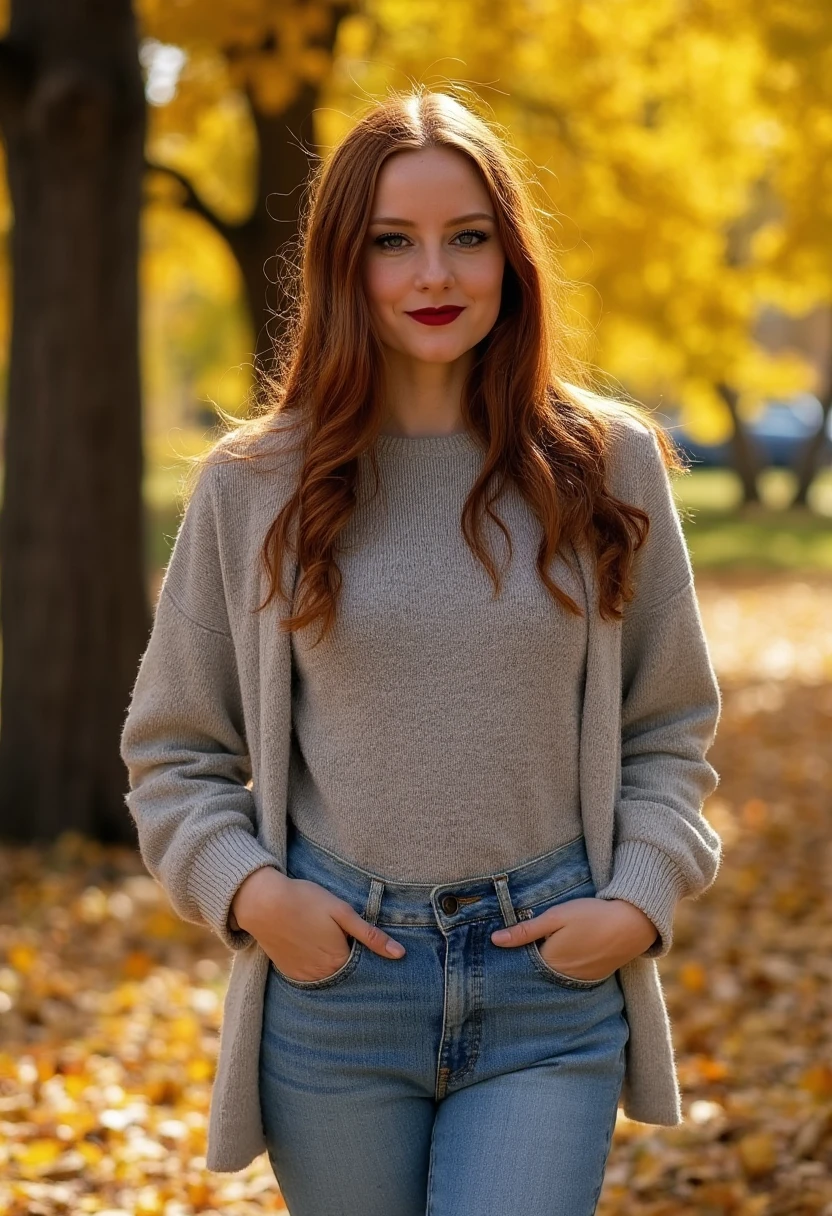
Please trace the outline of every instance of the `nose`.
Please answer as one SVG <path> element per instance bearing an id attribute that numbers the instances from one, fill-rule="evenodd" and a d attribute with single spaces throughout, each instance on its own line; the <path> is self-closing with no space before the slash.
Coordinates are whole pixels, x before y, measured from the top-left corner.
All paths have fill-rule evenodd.
<path id="1" fill-rule="evenodd" d="M 414 284 L 417 289 L 428 290 L 451 286 L 454 281 L 453 271 L 447 254 L 442 246 L 435 248 L 425 247 L 419 259 L 415 274 Z"/>

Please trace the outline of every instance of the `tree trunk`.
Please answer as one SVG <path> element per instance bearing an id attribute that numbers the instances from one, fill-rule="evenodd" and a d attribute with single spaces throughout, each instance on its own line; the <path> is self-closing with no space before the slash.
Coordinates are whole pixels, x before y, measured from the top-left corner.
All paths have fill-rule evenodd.
<path id="1" fill-rule="evenodd" d="M 318 91 L 314 85 L 304 85 L 287 110 L 275 115 L 263 114 L 249 98 L 258 135 L 259 161 L 256 204 L 250 219 L 242 225 L 225 227 L 225 234 L 241 269 L 255 337 L 255 362 L 260 370 L 268 370 L 272 365 L 275 338 L 282 332 L 281 313 L 288 303 L 283 290 L 287 272 L 281 258 L 294 256 L 293 243 L 297 240 L 302 191 L 310 171 L 311 157 L 304 149 L 314 149 L 313 113 L 318 101 Z"/>
<path id="2" fill-rule="evenodd" d="M 9 36 L 0 45 L 0 108 L 14 218 L 11 246 L 14 301 L 5 454 L 4 500 L 0 530 L 0 621 L 3 643 L 0 749 L 0 837 L 17 840 L 50 840 L 69 828 L 106 841 L 136 841 L 124 798 L 128 782 L 117 744 L 150 623 L 143 576 L 142 458 L 137 283 L 145 104 L 131 0 L 13 0 Z"/>
<path id="3" fill-rule="evenodd" d="M 227 242 L 239 265 L 254 335 L 253 359 L 257 373 L 267 372 L 273 368 L 275 341 L 284 333 L 284 311 L 288 303 L 284 288 L 292 275 L 284 260 L 295 258 L 300 211 L 311 168 L 320 154 L 315 142 L 313 114 L 320 101 L 319 85 L 308 82 L 301 84 L 291 103 L 279 113 L 267 113 L 259 108 L 257 97 L 248 89 L 248 99 L 258 138 L 257 190 L 251 217 L 239 224 L 227 224 L 202 200 L 185 174 L 159 163 L 147 162 L 147 170 L 165 172 L 177 180 L 184 192 L 183 206 L 204 219 Z M 329 5 L 328 23 L 313 39 L 311 45 L 331 56 L 341 21 L 354 9 L 351 3 Z M 257 374 L 252 392 L 258 403 L 263 397 L 263 383 Z M 262 49 L 265 54 L 274 40 L 269 34 Z M 224 54 L 233 59 L 234 48 L 226 47 Z"/>
<path id="4" fill-rule="evenodd" d="M 820 467 L 820 458 L 827 441 L 826 431 L 829 415 L 832 410 L 832 378 L 822 403 L 823 412 L 818 429 L 808 441 L 801 454 L 797 469 L 797 487 L 790 507 L 807 507 L 809 492 Z"/>
<path id="5" fill-rule="evenodd" d="M 760 503 L 760 498 L 757 480 L 760 470 L 760 461 L 758 452 L 739 414 L 737 406 L 737 394 L 731 386 L 721 382 L 717 387 L 731 414 L 734 430 L 732 438 L 733 466 L 740 479 L 743 493 L 743 504 Z"/>

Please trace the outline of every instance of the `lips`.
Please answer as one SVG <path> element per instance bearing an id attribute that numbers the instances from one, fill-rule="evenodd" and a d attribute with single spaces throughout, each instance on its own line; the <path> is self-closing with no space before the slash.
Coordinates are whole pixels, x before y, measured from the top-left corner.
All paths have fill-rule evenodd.
<path id="1" fill-rule="evenodd" d="M 461 306 L 445 306 L 438 308 L 426 308 L 412 311 L 407 314 L 420 323 L 430 325 L 443 325 L 451 323 L 465 309 Z"/>

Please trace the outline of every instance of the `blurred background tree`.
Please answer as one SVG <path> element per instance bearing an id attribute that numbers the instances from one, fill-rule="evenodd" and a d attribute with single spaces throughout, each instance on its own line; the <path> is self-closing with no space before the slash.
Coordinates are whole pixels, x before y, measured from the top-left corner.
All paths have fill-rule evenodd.
<path id="1" fill-rule="evenodd" d="M 768 113 L 771 149 L 766 180 L 769 217 L 753 236 L 750 255 L 756 268 L 755 294 L 792 317 L 811 315 L 818 306 L 832 302 L 832 7 L 824 0 L 804 0 L 798 7 L 783 0 L 770 0 L 761 6 L 749 5 L 748 20 L 758 28 L 766 64 L 760 92 Z M 819 467 L 832 404 L 832 343 L 827 343 L 825 363 L 815 383 L 823 414 L 813 438 L 806 446 L 798 467 L 794 505 L 807 505 L 808 494 Z"/>
<path id="2" fill-rule="evenodd" d="M 124 803 L 125 776 L 117 747 L 124 711 L 150 624 L 144 588 L 138 293 L 140 187 L 147 168 L 173 181 L 184 193 L 183 204 L 224 239 L 239 263 L 254 325 L 256 358 L 270 347 L 266 319 L 282 310 L 281 296 L 266 297 L 266 275 L 279 243 L 292 238 L 309 165 L 309 122 L 320 81 L 329 67 L 332 38 L 342 9 L 335 5 L 267 2 L 218 6 L 148 3 L 136 14 L 128 0 L 102 7 L 93 0 L 74 0 L 58 7 L 47 0 L 12 0 L 0 53 L 0 109 L 13 213 L 10 267 L 15 285 L 5 432 L 2 597 L 4 657 L 0 743 L 0 829 L 10 839 L 48 838 L 69 827 L 109 840 L 134 838 Z M 164 46 L 185 65 L 180 103 L 164 109 L 146 141 L 143 73 Z M 187 309 L 179 315 L 178 379 L 191 386 L 213 341 L 210 309 L 190 328 Z M 248 189 L 247 216 L 234 213 Z M 144 282 L 160 278 L 158 258 Z M 211 255 L 200 254 L 195 264 L 210 268 Z"/>
<path id="3" fill-rule="evenodd" d="M 803 3 L 702 0 L 375 0 L 338 4 L 282 0 L 135 0 L 114 0 L 103 10 L 95 0 L 13 0 L 8 14 L 0 0 L 0 112 L 7 174 L 0 174 L 0 362 L 8 350 L 2 550 L 3 687 L 0 744 L 0 834 L 38 837 L 71 826 L 111 840 L 129 834 L 117 737 L 149 625 L 149 604 L 178 521 L 179 454 L 203 446 L 219 405 L 238 412 L 260 391 L 255 369 L 268 370 L 309 169 L 349 127 L 364 102 L 415 81 L 467 94 L 483 104 L 525 156 L 573 297 L 564 323 L 602 380 L 647 402 L 701 444 L 726 445 L 741 500 L 764 509 L 756 426 L 767 403 L 807 394 L 821 412 L 790 492 L 805 509 L 822 462 L 832 383 L 829 154 L 832 132 L 832 8 L 818 0 Z M 734 549 L 762 554 L 768 537 L 732 527 Z M 823 553 L 825 519 L 801 525 Z"/>
<path id="4" fill-rule="evenodd" d="M 678 420 L 701 440 L 733 439 L 733 460 L 747 502 L 758 499 L 757 466 L 746 425 L 768 400 L 812 389 L 828 394 L 830 372 L 791 344 L 780 350 L 761 325 L 769 305 L 801 318 L 832 299 L 829 268 L 830 222 L 828 178 L 828 130 L 832 115 L 832 7 L 817 0 L 807 4 L 661 0 L 549 0 L 496 7 L 487 0 L 372 0 L 364 14 L 342 24 L 330 101 L 348 111 L 356 83 L 374 94 L 430 73 L 440 88 L 446 74 L 466 78 L 473 93 L 481 94 L 536 166 L 546 205 L 558 218 L 554 232 L 565 272 L 576 283 L 577 326 L 596 339 L 595 360 L 634 394 L 652 403 L 678 409 Z"/>
<path id="5" fill-rule="evenodd" d="M 305 182 L 317 153 L 314 113 L 319 103 L 321 86 L 331 72 L 333 47 L 340 22 L 350 10 L 350 4 L 294 0 L 237 0 L 231 3 L 206 5 L 203 0 L 140 0 L 138 7 L 146 40 L 143 58 L 152 71 L 156 67 L 160 104 L 153 109 L 148 141 L 147 165 L 176 183 L 181 206 L 204 221 L 227 244 L 239 266 L 254 337 L 254 358 L 265 368 L 271 362 L 272 345 L 285 304 L 280 247 L 294 242 Z M 164 73 L 177 77 L 166 104 Z"/>
<path id="6" fill-rule="evenodd" d="M 7 35 L 0 42 L 0 113 L 13 218 L 7 267 L 12 281 L 12 318 L 5 418 L 3 508 L 0 526 L 3 655 L 0 746 L 0 830 L 12 839 L 50 838 L 68 827 L 108 840 L 133 839 L 123 806 L 124 770 L 116 747 L 125 705 L 149 626 L 142 565 L 141 434 L 137 276 L 146 107 L 131 0 L 12 1 Z"/>

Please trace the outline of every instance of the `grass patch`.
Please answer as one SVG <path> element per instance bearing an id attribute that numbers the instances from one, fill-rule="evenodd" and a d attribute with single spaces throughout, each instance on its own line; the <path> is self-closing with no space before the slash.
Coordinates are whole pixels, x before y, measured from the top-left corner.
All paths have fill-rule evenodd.
<path id="1" fill-rule="evenodd" d="M 143 487 L 145 510 L 145 537 L 146 575 L 151 584 L 168 561 L 181 520 L 184 504 L 182 493 L 188 468 L 186 459 L 202 452 L 208 445 L 209 433 L 194 429 L 176 428 L 164 434 L 145 438 L 145 469 Z"/>
<path id="2" fill-rule="evenodd" d="M 695 571 L 710 569 L 784 570 L 832 569 L 832 470 L 824 470 L 814 484 L 810 498 L 811 509 L 784 509 L 794 492 L 795 478 L 788 470 L 766 469 L 760 479 L 761 504 L 741 505 L 741 483 L 731 470 L 697 470 L 687 476 L 673 478 L 674 492 L 683 513 L 683 525 Z"/>

